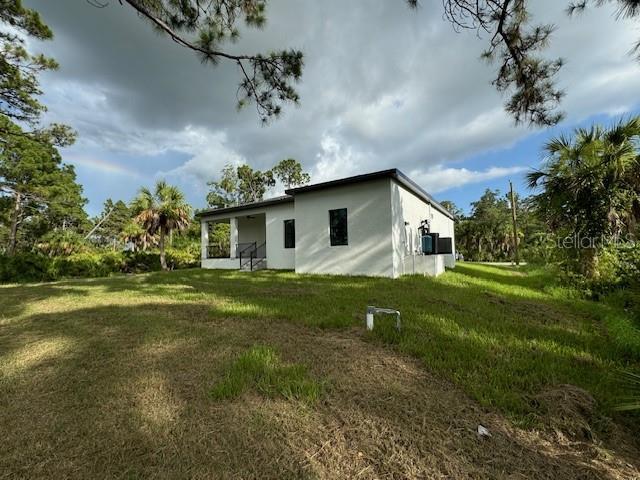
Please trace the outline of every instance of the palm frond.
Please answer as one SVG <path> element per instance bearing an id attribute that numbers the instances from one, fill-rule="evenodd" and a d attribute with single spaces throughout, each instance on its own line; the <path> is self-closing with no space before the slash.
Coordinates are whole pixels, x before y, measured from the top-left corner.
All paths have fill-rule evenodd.
<path id="1" fill-rule="evenodd" d="M 526 173 L 526 178 L 527 184 L 530 189 L 534 189 L 538 187 L 542 179 L 547 176 L 547 172 L 540 170 L 534 170 Z"/>

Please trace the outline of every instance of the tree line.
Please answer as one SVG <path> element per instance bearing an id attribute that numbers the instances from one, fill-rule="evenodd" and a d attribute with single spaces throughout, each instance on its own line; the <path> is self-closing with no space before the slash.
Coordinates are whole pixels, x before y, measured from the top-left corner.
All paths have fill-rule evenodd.
<path id="1" fill-rule="evenodd" d="M 571 135 L 565 134 L 549 140 L 544 147 L 545 161 L 542 168 L 527 173 L 528 186 L 532 193 L 526 197 L 515 196 L 518 225 L 517 237 L 512 233 L 510 203 L 508 197 L 495 190 L 487 190 L 477 201 L 472 203 L 470 214 L 466 215 L 451 202 L 442 202 L 456 217 L 456 245 L 467 259 L 482 261 L 513 260 L 516 238 L 526 260 L 560 266 L 564 271 L 594 281 L 625 283 L 633 279 L 640 279 L 640 141 L 640 117 L 633 117 L 620 120 L 610 127 L 594 126 L 575 130 Z"/>
<path id="2" fill-rule="evenodd" d="M 144 186 L 130 203 L 109 198 L 105 201 L 102 213 L 94 218 L 89 218 L 83 209 L 86 203 L 72 167 L 61 163 L 60 156 L 53 147 L 16 136 L 16 142 L 11 155 L 0 155 L 0 175 L 16 194 L 3 197 L 0 206 L 0 239 L 5 255 L 12 256 L 19 252 L 35 251 L 50 256 L 68 255 L 89 249 L 101 249 L 142 251 L 159 250 L 161 269 L 168 269 L 165 252 L 167 245 L 173 246 L 175 233 L 179 246 L 190 245 L 199 252 L 200 244 L 200 224 L 195 221 L 192 208 L 178 188 L 160 179 L 152 191 Z M 252 169 L 249 165 L 224 166 L 220 180 L 209 183 L 211 190 L 207 196 L 209 207 L 220 207 L 261 200 L 278 179 L 287 187 L 308 183 L 310 176 L 295 159 L 284 159 L 267 172 Z M 221 224 L 211 240 L 228 244 L 228 231 Z"/>

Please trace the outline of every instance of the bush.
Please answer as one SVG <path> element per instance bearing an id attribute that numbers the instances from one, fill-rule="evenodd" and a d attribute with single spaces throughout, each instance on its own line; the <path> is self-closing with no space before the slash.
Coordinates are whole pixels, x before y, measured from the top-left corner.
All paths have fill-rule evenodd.
<path id="1" fill-rule="evenodd" d="M 137 251 L 135 252 L 124 252 L 123 255 L 124 264 L 123 271 L 126 273 L 141 273 L 160 270 L 160 256 L 158 252 L 151 252 Z"/>
<path id="2" fill-rule="evenodd" d="M 10 257 L 6 256 L 0 256 L 0 281 L 6 282 L 43 281 L 56 280 L 56 275 L 52 268 L 52 259 L 42 254 L 28 252 L 15 255 Z"/>
<path id="3" fill-rule="evenodd" d="M 597 268 L 598 275 L 593 278 L 588 278 L 576 273 L 568 273 L 567 278 L 573 283 L 593 295 L 597 296 L 621 289 L 636 288 L 640 279 L 640 244 L 627 243 L 616 245 L 609 245 L 599 250 Z M 578 270 L 577 265 L 570 265 L 568 270 L 574 272 Z"/>
<path id="4" fill-rule="evenodd" d="M 52 263 L 56 278 L 73 277 L 96 277 L 107 276 L 113 273 L 121 272 L 124 264 L 122 254 L 115 252 L 107 253 L 81 253 L 72 255 L 65 257 L 55 257 Z"/>
<path id="5" fill-rule="evenodd" d="M 200 248 L 200 244 L 191 244 L 182 249 L 178 249 L 170 248 L 166 250 L 167 262 L 170 268 L 180 269 L 189 268 L 193 268 L 199 266 L 201 253 Z"/>
<path id="6" fill-rule="evenodd" d="M 50 281 L 63 278 L 86 277 L 102 277 L 117 273 L 141 273 L 160 270 L 160 256 L 157 251 L 149 252 L 131 252 L 96 251 L 76 253 L 65 256 L 57 256 L 51 257 L 41 253 L 31 252 L 20 253 L 10 257 L 0 255 L 0 282 L 27 282 Z M 200 250 L 191 246 L 185 249 L 167 249 L 167 261 L 170 267 L 176 269 L 191 268 L 199 266 L 200 258 Z"/>
<path id="7" fill-rule="evenodd" d="M 76 253 L 89 251 L 89 247 L 83 236 L 71 230 L 64 230 L 62 231 L 53 231 L 48 233 L 42 237 L 35 247 L 36 251 L 52 257 L 56 256 L 69 255 Z"/>

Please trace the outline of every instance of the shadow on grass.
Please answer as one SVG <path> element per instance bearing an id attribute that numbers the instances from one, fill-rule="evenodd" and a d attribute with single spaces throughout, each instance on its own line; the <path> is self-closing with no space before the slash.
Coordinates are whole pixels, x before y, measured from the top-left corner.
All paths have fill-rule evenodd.
<path id="1" fill-rule="evenodd" d="M 526 421 L 532 412 L 530 398 L 548 386 L 565 383 L 585 388 L 598 400 L 602 412 L 612 416 L 612 409 L 627 392 L 617 378 L 620 370 L 638 371 L 639 346 L 627 346 L 625 355 L 598 319 L 604 307 L 585 302 L 553 297 L 540 290 L 548 282 L 544 276 L 512 274 L 512 268 L 462 264 L 438 279 L 415 276 L 395 280 L 375 278 L 298 275 L 292 272 L 259 271 L 253 272 L 190 270 L 39 285 L 4 286 L 0 303 L 5 309 L 5 318 L 13 318 L 0 333 L 0 351 L 7 354 L 41 338 L 65 337 L 60 332 L 104 337 L 116 324 L 121 342 L 152 341 L 178 335 L 186 326 L 202 325 L 211 328 L 232 320 L 236 326 L 230 341 L 249 346 L 243 338 L 244 326 L 259 324 L 264 330 L 277 329 L 282 322 L 310 327 L 343 329 L 363 324 L 366 305 L 397 308 L 402 312 L 404 331 L 399 338 L 388 337 L 384 329 L 376 330 L 376 337 L 400 350 L 421 359 L 429 369 L 454 381 L 483 405 L 497 408 L 519 421 Z M 27 311 L 39 302 L 47 302 L 60 309 L 56 314 L 43 315 Z M 144 303 L 130 309 L 113 306 L 88 308 L 101 302 L 113 304 Z M 210 346 L 225 352 L 224 340 Z M 188 333 L 189 342 L 200 341 Z"/>
<path id="2" fill-rule="evenodd" d="M 202 292 L 185 291 L 171 303 L 147 299 L 167 294 L 169 276 L 159 276 L 138 287 L 139 304 L 127 305 L 84 306 L 63 312 L 30 314 L 7 326 L 0 336 L 0 356 L 3 376 L 0 382 L 0 428 L 5 434 L 0 470 L 16 477 L 241 477 L 278 478 L 331 475 L 355 476 L 366 468 L 370 477 L 423 475 L 494 476 L 507 472 L 554 478 L 602 478 L 608 475 L 576 456 L 558 456 L 518 436 L 498 420 L 489 423 L 495 436 L 490 445 L 476 440 L 474 429 L 488 415 L 453 388 L 403 363 L 380 347 L 362 342 L 351 333 L 341 338 L 323 330 L 296 327 L 292 311 L 305 305 L 303 325 L 316 321 L 331 304 L 351 298 L 344 311 L 349 312 L 345 324 L 355 324 L 362 299 L 388 299 L 398 292 L 370 291 L 369 279 L 351 279 L 357 286 L 340 296 L 348 283 L 309 278 L 299 280 L 311 291 L 322 288 L 334 297 L 294 304 L 281 301 L 280 311 L 271 302 L 271 294 L 258 296 L 249 288 L 261 279 L 241 279 L 247 289 L 231 296 L 225 279 L 223 288 L 205 291 L 208 301 L 201 300 Z M 304 363 L 317 377 L 328 377 L 333 385 L 323 402 L 313 406 L 244 396 L 234 402 L 213 402 L 209 389 L 223 378 L 229 359 L 255 344 L 275 345 L 284 352 L 285 360 Z M 410 313 L 405 333 L 394 339 L 398 347 L 420 355 L 436 371 L 442 369 L 461 380 L 472 363 L 494 362 L 494 369 L 516 362 L 501 358 L 493 346 L 475 340 L 474 334 L 456 335 L 447 330 L 442 305 L 425 314 L 425 296 L 405 306 Z M 257 309 L 249 315 L 230 315 L 229 298 L 238 304 L 241 297 Z M 540 364 L 551 365 L 567 361 L 553 352 L 542 349 L 537 353 Z M 99 287 L 111 289 L 119 299 L 122 286 L 107 281 Z M 465 317 L 451 317 L 448 322 L 460 325 Z M 404 287 L 417 287 L 417 279 L 408 279 Z M 515 378 L 497 379 L 496 388 Z M 175 279 L 177 285 L 189 279 L 189 275 Z M 511 346 L 517 356 L 523 352 Z"/>
<path id="3" fill-rule="evenodd" d="M 587 302 L 578 303 L 545 295 L 535 285 L 545 284 L 542 279 L 513 274 L 508 267 L 491 267 L 465 264 L 440 278 L 406 277 L 397 280 L 360 277 L 341 277 L 297 275 L 292 272 L 261 271 L 252 273 L 229 271 L 190 270 L 87 281 L 62 282 L 55 285 L 4 287 L 14 301 L 24 295 L 17 312 L 35 300 L 64 295 L 84 297 L 84 301 L 102 296 L 130 301 L 141 297 L 152 301 L 181 303 L 187 314 L 191 308 L 204 309 L 208 318 L 220 321 L 234 319 L 241 321 L 261 320 L 268 329 L 273 321 L 324 328 L 344 328 L 363 324 L 365 306 L 372 305 L 396 308 L 402 312 L 405 333 L 397 343 L 397 348 L 423 359 L 429 368 L 447 375 L 484 404 L 494 406 L 514 415 L 527 415 L 530 408 L 527 397 L 547 385 L 570 383 L 589 390 L 607 412 L 624 392 L 615 381 L 616 370 L 637 370 L 638 355 L 622 356 L 614 340 L 610 338 Z M 76 312 L 61 313 L 60 321 L 74 323 Z"/>

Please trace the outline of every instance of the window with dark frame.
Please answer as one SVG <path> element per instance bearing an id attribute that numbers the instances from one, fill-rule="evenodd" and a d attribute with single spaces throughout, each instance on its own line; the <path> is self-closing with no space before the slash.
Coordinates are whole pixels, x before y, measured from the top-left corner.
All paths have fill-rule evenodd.
<path id="1" fill-rule="evenodd" d="M 330 246 L 335 246 L 348 245 L 347 209 L 342 207 L 341 209 L 329 210 L 330 241 Z"/>
<path id="2" fill-rule="evenodd" d="M 290 219 L 288 220 L 284 220 L 284 248 L 295 248 L 295 219 Z"/>

